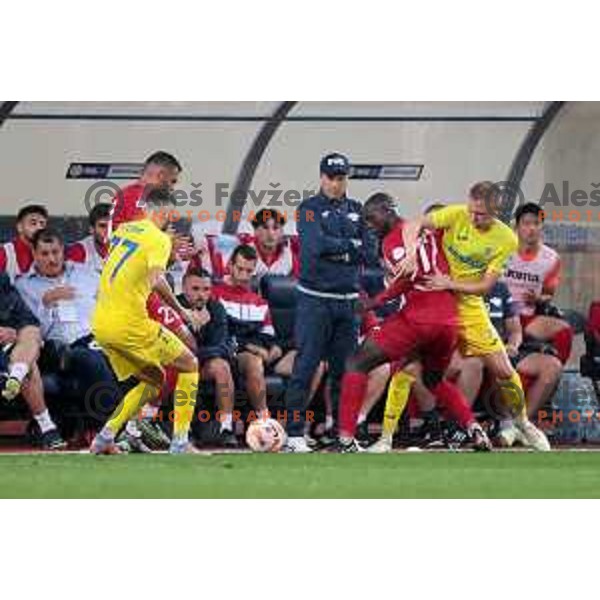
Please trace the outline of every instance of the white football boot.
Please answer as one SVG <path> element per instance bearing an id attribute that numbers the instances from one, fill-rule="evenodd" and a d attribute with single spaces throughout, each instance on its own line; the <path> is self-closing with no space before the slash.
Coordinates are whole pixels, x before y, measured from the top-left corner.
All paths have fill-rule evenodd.
<path id="1" fill-rule="evenodd" d="M 302 437 L 292 437 L 288 438 L 287 443 L 283 450 L 284 453 L 297 454 L 308 454 L 313 453 L 313 449 L 309 445 L 305 437 L 301 436 Z"/>
<path id="2" fill-rule="evenodd" d="M 523 418 L 515 421 L 515 426 L 523 438 L 527 447 L 529 447 L 537 452 L 550 452 L 551 448 L 550 444 L 545 434 L 526 418 Z"/>
<path id="3" fill-rule="evenodd" d="M 514 422 L 510 421 L 510 423 L 503 423 L 501 427 L 497 437 L 501 447 L 506 448 L 512 448 L 515 444 L 517 442 L 525 443 L 524 436 L 522 436 L 519 430 L 515 427 Z"/>
<path id="4" fill-rule="evenodd" d="M 382 436 L 376 443 L 366 449 L 368 453 L 379 454 L 384 454 L 391 453 L 393 448 L 393 443 L 392 438 Z"/>

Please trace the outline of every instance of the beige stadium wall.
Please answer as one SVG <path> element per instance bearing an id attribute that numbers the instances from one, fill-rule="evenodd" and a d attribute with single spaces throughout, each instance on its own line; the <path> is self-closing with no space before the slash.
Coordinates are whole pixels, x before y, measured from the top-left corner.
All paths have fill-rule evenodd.
<path id="1" fill-rule="evenodd" d="M 8 119 L 0 131 L 0 196 L 4 213 L 13 211 L 27 199 L 44 200 L 55 215 L 85 215 L 84 196 L 94 181 L 66 180 L 66 172 L 72 162 L 140 163 L 151 153 L 159 148 L 173 153 L 186 165 L 181 184 L 182 190 L 191 192 L 191 183 L 203 182 L 204 189 L 214 188 L 217 182 L 234 181 L 238 169 L 257 131 L 258 123 L 131 121 L 57 120 L 36 118 L 31 120 Z M 257 103 L 250 106 L 239 106 L 246 103 L 221 103 L 219 107 L 206 103 L 26 103 L 19 103 L 15 115 L 106 115 L 205 116 L 224 111 L 228 114 L 240 114 L 242 108 L 249 115 L 268 115 L 270 107 Z"/>
<path id="2" fill-rule="evenodd" d="M 268 185 L 280 183 L 292 190 L 318 189 L 318 158 L 331 150 L 346 152 L 355 164 L 420 164 L 424 166 L 420 181 L 351 181 L 349 193 L 362 201 L 375 191 L 384 190 L 398 198 L 401 212 L 407 216 L 414 216 L 432 201 L 457 202 L 465 200 L 469 186 L 480 179 L 503 181 L 527 129 L 523 124 L 471 123 L 341 123 L 329 124 L 292 122 L 283 124 L 268 150 L 257 172 L 254 185 L 257 190 L 268 189 Z"/>
<path id="3" fill-rule="evenodd" d="M 460 201 L 471 183 L 482 178 L 501 180 L 505 178 L 515 154 L 531 125 L 530 119 L 541 114 L 544 102 L 382 102 L 299 102 L 275 134 L 256 171 L 252 187 L 258 194 L 276 184 L 285 190 L 312 190 L 318 186 L 318 160 L 324 153 L 335 150 L 347 153 L 355 163 L 424 164 L 423 176 L 419 182 L 385 181 L 353 181 L 351 192 L 361 200 L 375 190 L 385 189 L 399 197 L 404 214 L 414 215 L 431 200 Z M 186 166 L 180 187 L 189 194 L 193 183 L 203 183 L 204 209 L 216 214 L 215 188 L 219 182 L 233 185 L 254 139 L 279 102 L 20 102 L 14 114 L 0 130 L 0 198 L 4 214 L 11 214 L 27 199 L 45 200 L 55 215 L 85 215 L 84 196 L 92 182 L 67 180 L 65 176 L 70 162 L 140 162 L 156 148 L 174 152 Z M 249 117 L 247 121 L 202 121 L 202 118 Z M 81 119 L 80 116 L 109 117 L 114 120 Z M 382 116 L 397 120 L 377 122 Z M 141 122 L 135 117 L 157 119 Z M 120 119 L 129 114 L 132 120 Z"/>

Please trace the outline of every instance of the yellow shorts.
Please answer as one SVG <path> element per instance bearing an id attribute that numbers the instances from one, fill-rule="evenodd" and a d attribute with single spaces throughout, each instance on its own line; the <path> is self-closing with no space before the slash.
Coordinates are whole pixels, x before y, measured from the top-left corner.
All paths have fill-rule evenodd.
<path id="1" fill-rule="evenodd" d="M 460 311 L 459 342 L 459 348 L 462 355 L 466 357 L 481 357 L 491 355 L 505 350 L 505 346 L 499 334 L 493 325 L 485 309 L 478 311 Z"/>
<path id="2" fill-rule="evenodd" d="M 164 367 L 170 365 L 186 351 L 186 346 L 175 334 L 155 322 L 150 321 L 147 328 L 133 332 L 109 330 L 104 336 L 103 328 L 94 329 L 95 338 L 108 358 L 113 369 L 119 381 L 124 381 L 132 377 L 153 382 L 164 376 Z"/>

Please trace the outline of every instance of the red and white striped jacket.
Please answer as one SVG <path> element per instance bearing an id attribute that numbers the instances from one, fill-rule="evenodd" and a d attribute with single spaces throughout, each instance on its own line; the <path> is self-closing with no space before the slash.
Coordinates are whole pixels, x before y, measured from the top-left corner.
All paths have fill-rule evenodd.
<path id="1" fill-rule="evenodd" d="M 276 342 L 275 333 L 268 303 L 264 298 L 247 288 L 224 283 L 213 287 L 213 298 L 221 302 L 227 314 L 230 336 L 234 338 L 239 350 L 243 349 L 245 345 L 252 344 L 270 349 Z"/>

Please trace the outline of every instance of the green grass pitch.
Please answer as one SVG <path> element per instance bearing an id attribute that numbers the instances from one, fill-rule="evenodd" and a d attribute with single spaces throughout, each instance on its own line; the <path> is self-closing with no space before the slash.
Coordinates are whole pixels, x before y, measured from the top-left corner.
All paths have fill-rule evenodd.
<path id="1" fill-rule="evenodd" d="M 486 455 L 472 453 L 367 455 L 229 455 L 172 457 L 166 456 L 130 456 L 97 458 L 87 455 L 0 455 L 0 497 L 5 498 L 600 498 L 600 452 L 556 452 L 551 454 L 501 453 Z"/>

